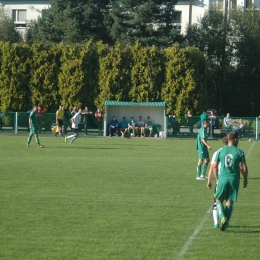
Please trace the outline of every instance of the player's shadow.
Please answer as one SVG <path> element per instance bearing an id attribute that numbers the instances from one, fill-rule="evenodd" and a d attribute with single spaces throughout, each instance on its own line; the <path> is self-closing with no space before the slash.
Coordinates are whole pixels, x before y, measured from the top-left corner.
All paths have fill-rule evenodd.
<path id="1" fill-rule="evenodd" d="M 239 233 L 252 234 L 259 234 L 260 232 L 260 228 L 259 224 L 258 226 L 233 226 L 233 225 L 228 228 L 228 231 L 235 233 Z"/>
<path id="2" fill-rule="evenodd" d="M 249 177 L 248 179 L 252 179 L 256 180 L 260 179 L 260 178 L 256 178 L 252 177 L 254 178 L 250 177 L 252 178 Z"/>

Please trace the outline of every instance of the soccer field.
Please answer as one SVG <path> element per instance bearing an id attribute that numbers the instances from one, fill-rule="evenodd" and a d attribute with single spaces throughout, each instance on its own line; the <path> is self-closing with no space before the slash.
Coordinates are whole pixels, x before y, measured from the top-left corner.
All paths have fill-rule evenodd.
<path id="1" fill-rule="evenodd" d="M 112 259 L 121 260 L 196 259 L 200 260 L 217 259 L 243 259 L 258 260 L 260 256 L 260 206 L 259 201 L 260 185 L 259 166 L 257 162 L 260 157 L 260 142 L 240 141 L 239 146 L 245 152 L 249 169 L 249 186 L 245 189 L 241 187 L 229 228 L 224 232 L 214 229 L 211 208 L 213 197 L 213 191 L 206 188 L 206 181 L 195 181 L 198 156 L 195 147 L 195 140 L 171 140 L 155 138 L 151 139 L 131 138 L 79 138 L 73 145 L 65 144 L 63 138 L 44 137 L 40 136 L 40 141 L 46 148 L 39 149 L 33 137 L 30 148 L 26 148 L 27 136 L 0 136 L 0 192 L 1 196 L 0 219 L 0 259 L 30 260 L 43 259 L 67 260 L 78 259 Z M 209 141 L 213 148 L 209 155 L 222 146 L 221 141 Z"/>

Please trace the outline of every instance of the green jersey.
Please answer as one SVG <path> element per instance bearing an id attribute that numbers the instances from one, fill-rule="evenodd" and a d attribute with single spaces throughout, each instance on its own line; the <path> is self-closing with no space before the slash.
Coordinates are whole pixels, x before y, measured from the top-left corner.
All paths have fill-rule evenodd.
<path id="1" fill-rule="evenodd" d="M 151 127 L 153 124 L 153 122 L 151 121 L 147 121 L 146 125 L 147 123 L 147 127 Z"/>
<path id="2" fill-rule="evenodd" d="M 205 127 L 201 127 L 198 133 L 197 137 L 196 146 L 196 150 L 202 151 L 203 149 L 207 149 L 207 147 L 202 141 L 203 138 L 206 142 L 207 140 L 207 129 Z"/>
<path id="3" fill-rule="evenodd" d="M 29 117 L 31 121 L 32 127 L 35 128 L 37 127 L 38 121 L 38 113 L 36 111 L 32 111 L 29 116 Z"/>
<path id="4" fill-rule="evenodd" d="M 203 113 L 203 114 L 200 115 L 201 123 L 203 127 L 204 121 L 204 120 L 208 118 L 208 115 Z"/>
<path id="5" fill-rule="evenodd" d="M 241 162 L 246 162 L 245 157 L 245 155 L 243 151 L 235 146 L 224 146 L 218 153 L 216 157 L 215 161 L 222 164 L 221 165 L 220 171 L 221 173 L 220 178 L 239 179 L 240 179 L 240 168 L 239 166 Z"/>

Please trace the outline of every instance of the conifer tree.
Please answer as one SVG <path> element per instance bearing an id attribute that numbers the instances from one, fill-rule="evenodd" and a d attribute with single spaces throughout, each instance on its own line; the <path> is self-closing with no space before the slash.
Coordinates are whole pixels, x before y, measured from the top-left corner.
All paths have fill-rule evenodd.
<path id="1" fill-rule="evenodd" d="M 9 12 L 0 7 L 0 41 L 5 42 L 15 43 L 22 42 L 22 37 L 20 33 L 16 30 L 15 25 L 11 18 L 11 14 L 7 13 Z"/>
<path id="2" fill-rule="evenodd" d="M 30 98 L 29 84 L 30 78 L 30 62 L 31 56 L 30 47 L 26 44 L 16 44 L 5 43 L 1 45 L 1 50 L 2 54 L 1 59 L 0 84 L 0 106 L 1 104 L 0 110 L 5 111 L 27 111 L 30 103 L 31 105 Z"/>
<path id="3" fill-rule="evenodd" d="M 50 8 L 46 10 L 43 17 L 38 19 L 38 21 L 34 21 L 27 33 L 27 41 L 30 43 L 40 42 L 45 44 L 52 43 L 58 43 L 63 42 L 67 44 L 76 43 L 85 43 L 90 39 L 108 41 L 105 27 L 103 23 L 109 0 L 87 0 L 89 1 L 81 0 L 50 0 Z"/>
<path id="4" fill-rule="evenodd" d="M 119 2 L 115 0 L 108 15 L 106 21 L 107 27 L 110 35 L 114 41 L 117 40 L 124 44 L 134 44 L 134 42 L 138 40 L 142 44 L 146 46 L 150 46 L 154 45 L 162 47 L 171 46 L 173 43 L 182 41 L 182 37 L 180 33 L 180 29 L 174 25 L 175 11 L 174 7 L 177 2 L 176 0 L 165 1 L 161 0 L 123 0 Z"/>
<path id="5" fill-rule="evenodd" d="M 99 73 L 99 93 L 97 98 L 95 102 L 96 107 L 103 108 L 105 101 L 109 100 L 124 101 L 129 101 L 129 93 L 131 85 L 131 81 L 130 72 L 132 62 L 130 48 L 124 48 L 118 43 L 113 47 L 109 48 L 107 45 L 99 43 L 98 45 L 100 70 Z"/>
<path id="6" fill-rule="evenodd" d="M 47 47 L 42 44 L 34 44 L 31 48 L 32 56 L 30 74 L 31 74 L 29 87 L 31 92 L 31 105 L 36 104 L 40 104 L 46 111 L 51 112 L 55 111 L 59 104 L 58 85 L 58 76 L 60 64 L 59 60 L 60 58 L 60 53 L 59 49 L 57 45 L 52 45 L 47 48 Z"/>
<path id="7" fill-rule="evenodd" d="M 177 44 L 165 50 L 166 68 L 166 72 L 165 81 L 162 88 L 162 100 L 166 102 L 167 106 L 167 112 L 174 110 L 177 115 L 182 115 L 189 110 L 192 110 L 194 114 L 200 114 L 203 109 L 207 109 L 207 93 L 206 88 L 207 72 L 205 59 L 202 54 L 197 48 L 189 47 L 182 49 Z"/>

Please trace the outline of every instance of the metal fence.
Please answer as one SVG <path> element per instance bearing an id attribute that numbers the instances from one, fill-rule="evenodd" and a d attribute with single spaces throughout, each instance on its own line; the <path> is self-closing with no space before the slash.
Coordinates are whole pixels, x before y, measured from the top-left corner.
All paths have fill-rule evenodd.
<path id="1" fill-rule="evenodd" d="M 214 127 L 211 119 L 210 126 L 207 131 L 209 139 L 222 139 L 228 132 L 233 131 L 238 131 L 240 138 L 256 139 L 260 138 L 259 134 L 260 126 L 259 124 L 260 118 L 256 117 L 236 117 L 232 118 L 232 123 L 230 127 L 225 127 L 224 122 L 224 117 L 217 117 Z M 201 127 L 201 123 L 200 118 L 195 116 L 191 118 L 188 118 L 183 116 L 179 116 L 174 123 L 169 122 L 171 121 L 167 117 L 167 130 L 166 137 L 173 138 L 196 138 L 198 132 Z"/>
<path id="2" fill-rule="evenodd" d="M 260 126 L 259 122 L 260 118 L 256 117 L 240 117 L 232 118 L 232 124 L 228 130 L 224 125 L 224 117 L 218 117 L 213 127 L 212 121 L 208 131 L 209 139 L 220 139 L 230 131 L 234 130 L 239 132 L 240 138 L 259 139 Z M 195 139 L 199 130 L 201 127 L 200 117 L 195 117 L 189 118 L 182 116 L 177 117 L 173 124 L 166 115 L 166 126 L 162 132 L 161 130 L 162 126 L 154 124 L 154 136 L 171 138 L 188 139 Z M 29 134 L 29 128 L 28 123 L 29 113 L 19 112 L 6 112 L 4 113 L 0 112 L 0 134 L 8 133 L 11 134 Z M 51 128 L 56 125 L 56 118 L 55 113 L 44 113 L 43 115 L 39 115 L 38 131 L 42 134 L 52 134 Z M 98 126 L 94 115 L 89 115 L 87 123 L 88 135 L 99 135 Z M 64 120 L 64 133 L 66 134 L 71 131 L 71 124 L 70 120 Z M 84 117 L 82 115 L 82 124 L 79 125 L 80 132 L 85 133 L 85 126 Z"/>
<path id="3" fill-rule="evenodd" d="M 22 134 L 29 133 L 29 113 L 19 112 L 2 112 L 0 115 L 0 133 L 18 134 Z M 39 126 L 38 132 L 42 134 L 52 134 L 51 128 L 56 125 L 56 113 L 45 113 L 38 115 L 38 128 Z M 97 123 L 94 115 L 89 115 L 87 123 L 87 131 L 89 135 L 99 135 Z M 70 119 L 66 119 L 68 120 L 64 120 L 64 124 L 63 128 L 64 134 L 71 132 L 71 123 Z M 84 116 L 82 116 L 82 124 L 79 125 L 80 132 L 85 133 L 85 125 Z"/>

